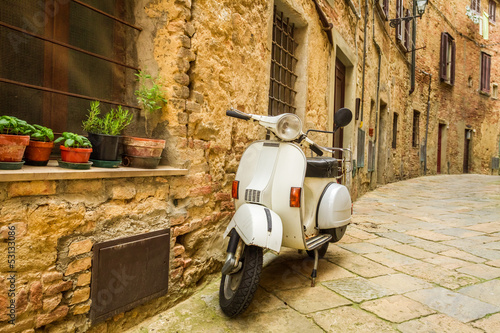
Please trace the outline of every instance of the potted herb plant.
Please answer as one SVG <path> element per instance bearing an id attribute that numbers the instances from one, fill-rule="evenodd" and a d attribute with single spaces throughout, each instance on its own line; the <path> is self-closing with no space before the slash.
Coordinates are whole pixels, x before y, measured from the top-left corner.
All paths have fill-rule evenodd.
<path id="1" fill-rule="evenodd" d="M 141 138 L 128 136 L 123 139 L 124 150 L 123 165 L 128 166 L 150 168 L 155 168 L 158 164 L 166 142 L 165 140 L 161 139 Z M 135 93 L 138 102 L 146 112 L 151 113 L 161 109 L 167 102 L 165 97 L 163 88 L 158 77 L 156 78 L 148 74 L 143 71 L 139 71 L 136 75 L 139 86 Z"/>
<path id="2" fill-rule="evenodd" d="M 34 127 L 25 121 L 12 116 L 7 116 L 5 115 L 0 117 L 0 168 L 5 169 L 20 169 L 23 163 L 22 158 L 26 147 L 29 143 L 30 138 L 29 134 L 34 131 Z"/>
<path id="3" fill-rule="evenodd" d="M 119 105 L 117 109 L 113 109 L 102 117 L 101 114 L 100 105 L 99 101 L 94 101 L 89 105 L 91 106 L 87 118 L 83 123 L 83 129 L 88 132 L 88 138 L 93 146 L 93 151 L 90 157 L 93 161 L 116 161 L 118 158 L 120 135 L 124 128 L 125 128 L 131 123 L 133 116 L 128 110 L 124 109 Z M 99 166 L 107 166 L 107 163 L 99 163 Z M 110 166 L 115 166 L 111 164 Z"/>
<path id="4" fill-rule="evenodd" d="M 89 158 L 92 151 L 92 145 L 90 141 L 85 137 L 71 132 L 63 132 L 61 137 L 60 137 L 54 141 L 55 144 L 62 143 L 60 146 L 61 154 L 61 159 L 63 163 L 59 163 L 60 167 L 73 168 L 90 168 Z"/>
<path id="5" fill-rule="evenodd" d="M 54 145 L 54 136 L 53 131 L 49 128 L 39 125 L 35 124 L 33 125 L 34 131 L 30 135 L 30 139 L 29 144 L 26 148 L 25 152 L 24 157 L 26 164 L 38 166 L 46 166 L 49 160 L 52 149 Z"/>

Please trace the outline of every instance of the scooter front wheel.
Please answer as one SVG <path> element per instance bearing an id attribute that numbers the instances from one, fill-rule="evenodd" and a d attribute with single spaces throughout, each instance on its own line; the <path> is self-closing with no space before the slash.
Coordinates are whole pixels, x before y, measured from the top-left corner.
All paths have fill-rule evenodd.
<path id="1" fill-rule="evenodd" d="M 240 260 L 241 264 L 241 268 L 236 272 L 222 276 L 219 292 L 219 303 L 222 310 L 227 316 L 232 317 L 236 316 L 246 310 L 250 304 L 257 289 L 260 279 L 262 269 L 263 257 L 262 248 L 254 246 L 245 246 L 243 253 Z"/>

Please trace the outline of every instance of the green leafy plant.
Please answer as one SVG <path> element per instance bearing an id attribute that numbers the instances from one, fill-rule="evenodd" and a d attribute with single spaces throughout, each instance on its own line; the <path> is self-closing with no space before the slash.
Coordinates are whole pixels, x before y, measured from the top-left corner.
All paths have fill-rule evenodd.
<path id="1" fill-rule="evenodd" d="M 60 137 L 53 142 L 56 144 L 62 142 L 64 143 L 62 143 L 65 147 L 82 148 L 89 148 L 93 147 L 89 140 L 85 137 L 71 132 L 63 132 L 61 137 Z"/>
<path id="2" fill-rule="evenodd" d="M 39 125 L 35 124 L 33 126 L 35 131 L 30 134 L 31 140 L 38 141 L 47 142 L 54 141 L 54 135 L 52 129 Z"/>
<path id="3" fill-rule="evenodd" d="M 139 88 L 135 92 L 135 94 L 139 103 L 143 108 L 151 113 L 157 110 L 163 108 L 161 107 L 167 103 L 167 101 L 164 96 L 163 86 L 159 83 L 160 77 L 153 78 L 150 74 L 148 74 L 143 71 L 139 70 L 139 72 L 135 74 L 139 83 Z"/>
<path id="4" fill-rule="evenodd" d="M 83 123 L 83 129 L 89 133 L 111 135 L 120 135 L 123 129 L 127 127 L 131 122 L 133 118 L 133 114 L 130 114 L 128 110 L 124 109 L 120 106 L 116 109 L 112 109 L 103 117 L 100 116 L 101 113 L 99 101 L 93 101 L 90 105 L 91 107 L 87 119 Z"/>
<path id="5" fill-rule="evenodd" d="M 0 134 L 23 135 L 29 135 L 35 131 L 35 127 L 29 124 L 25 121 L 17 118 L 13 116 L 7 116 L 5 115 L 0 117 Z"/>

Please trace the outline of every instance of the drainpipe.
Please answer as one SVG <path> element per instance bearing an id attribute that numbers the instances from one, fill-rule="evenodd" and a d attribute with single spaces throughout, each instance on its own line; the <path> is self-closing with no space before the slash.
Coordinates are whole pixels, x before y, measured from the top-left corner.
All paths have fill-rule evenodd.
<path id="1" fill-rule="evenodd" d="M 375 122 L 376 120 L 375 127 L 376 131 L 375 132 L 375 136 L 374 140 L 376 143 L 379 135 L 379 133 L 380 129 L 378 128 L 379 106 L 380 79 L 381 71 L 381 63 L 382 51 L 379 45 L 376 41 L 375 36 L 375 23 L 374 25 L 375 20 L 374 16 L 375 10 L 375 1 L 373 4 L 372 12 L 373 10 L 372 19 L 372 29 L 373 37 L 372 35 L 373 42 L 378 53 L 378 66 L 377 77 L 376 100 L 376 117 Z"/>
<path id="2" fill-rule="evenodd" d="M 358 20 L 361 19 L 361 15 L 360 14 L 357 10 L 353 2 L 351 1 L 353 0 L 346 0 L 351 9 L 355 14 Z"/>
<path id="3" fill-rule="evenodd" d="M 368 0 L 365 0 L 365 17 L 364 32 L 363 59 L 362 80 L 362 88 L 361 105 L 360 128 L 362 127 L 363 123 L 363 114 L 364 102 L 365 82 L 365 78 L 366 56 L 366 42 L 367 32 L 368 10 Z"/>
<path id="4" fill-rule="evenodd" d="M 429 76 L 428 99 L 427 103 L 426 122 L 425 138 L 424 145 L 424 175 L 426 175 L 427 169 L 427 148 L 428 134 L 430 107 L 431 86 L 432 78 L 432 74 L 426 72 L 422 70 L 419 70 L 425 75 Z"/>
<path id="5" fill-rule="evenodd" d="M 411 68 L 410 79 L 411 87 L 409 93 L 410 95 L 414 92 L 415 88 L 415 78 L 416 56 L 416 19 L 415 17 L 412 21 L 412 43 L 413 43 L 412 47 Z M 413 0 L 413 8 L 412 15 L 414 16 L 417 11 L 417 7 L 416 0 Z"/>

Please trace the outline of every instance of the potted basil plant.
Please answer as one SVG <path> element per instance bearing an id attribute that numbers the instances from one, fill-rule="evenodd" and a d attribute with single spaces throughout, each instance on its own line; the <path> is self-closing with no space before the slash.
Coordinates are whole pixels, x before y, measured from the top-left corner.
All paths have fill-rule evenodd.
<path id="1" fill-rule="evenodd" d="M 54 136 L 53 131 L 49 128 L 39 125 L 33 124 L 34 131 L 30 133 L 30 140 L 25 152 L 24 157 L 26 164 L 38 166 L 46 166 L 50 158 L 51 153 L 54 145 Z"/>
<path id="2" fill-rule="evenodd" d="M 60 137 L 54 141 L 55 144 L 62 143 L 60 146 L 61 154 L 61 161 L 59 161 L 59 166 L 67 168 L 78 169 L 88 169 L 92 163 L 89 163 L 90 155 L 92 151 L 92 145 L 90 141 L 85 137 L 71 132 L 63 132 L 61 137 Z"/>
<path id="3" fill-rule="evenodd" d="M 129 111 L 119 106 L 102 116 L 99 101 L 93 101 L 90 105 L 90 109 L 86 119 L 83 123 L 83 128 L 88 134 L 88 138 L 92 144 L 93 150 L 90 159 L 94 162 L 94 166 L 113 167 L 120 163 L 118 159 L 120 138 L 121 132 L 131 123 L 133 116 Z M 98 161 L 103 161 L 118 162 L 115 163 L 95 162 Z"/>
<path id="4" fill-rule="evenodd" d="M 29 134 L 34 131 L 34 127 L 25 121 L 12 116 L 7 116 L 5 115 L 0 117 L 0 169 L 21 169 L 24 162 L 22 160 L 26 147 L 29 143 L 30 138 Z"/>

